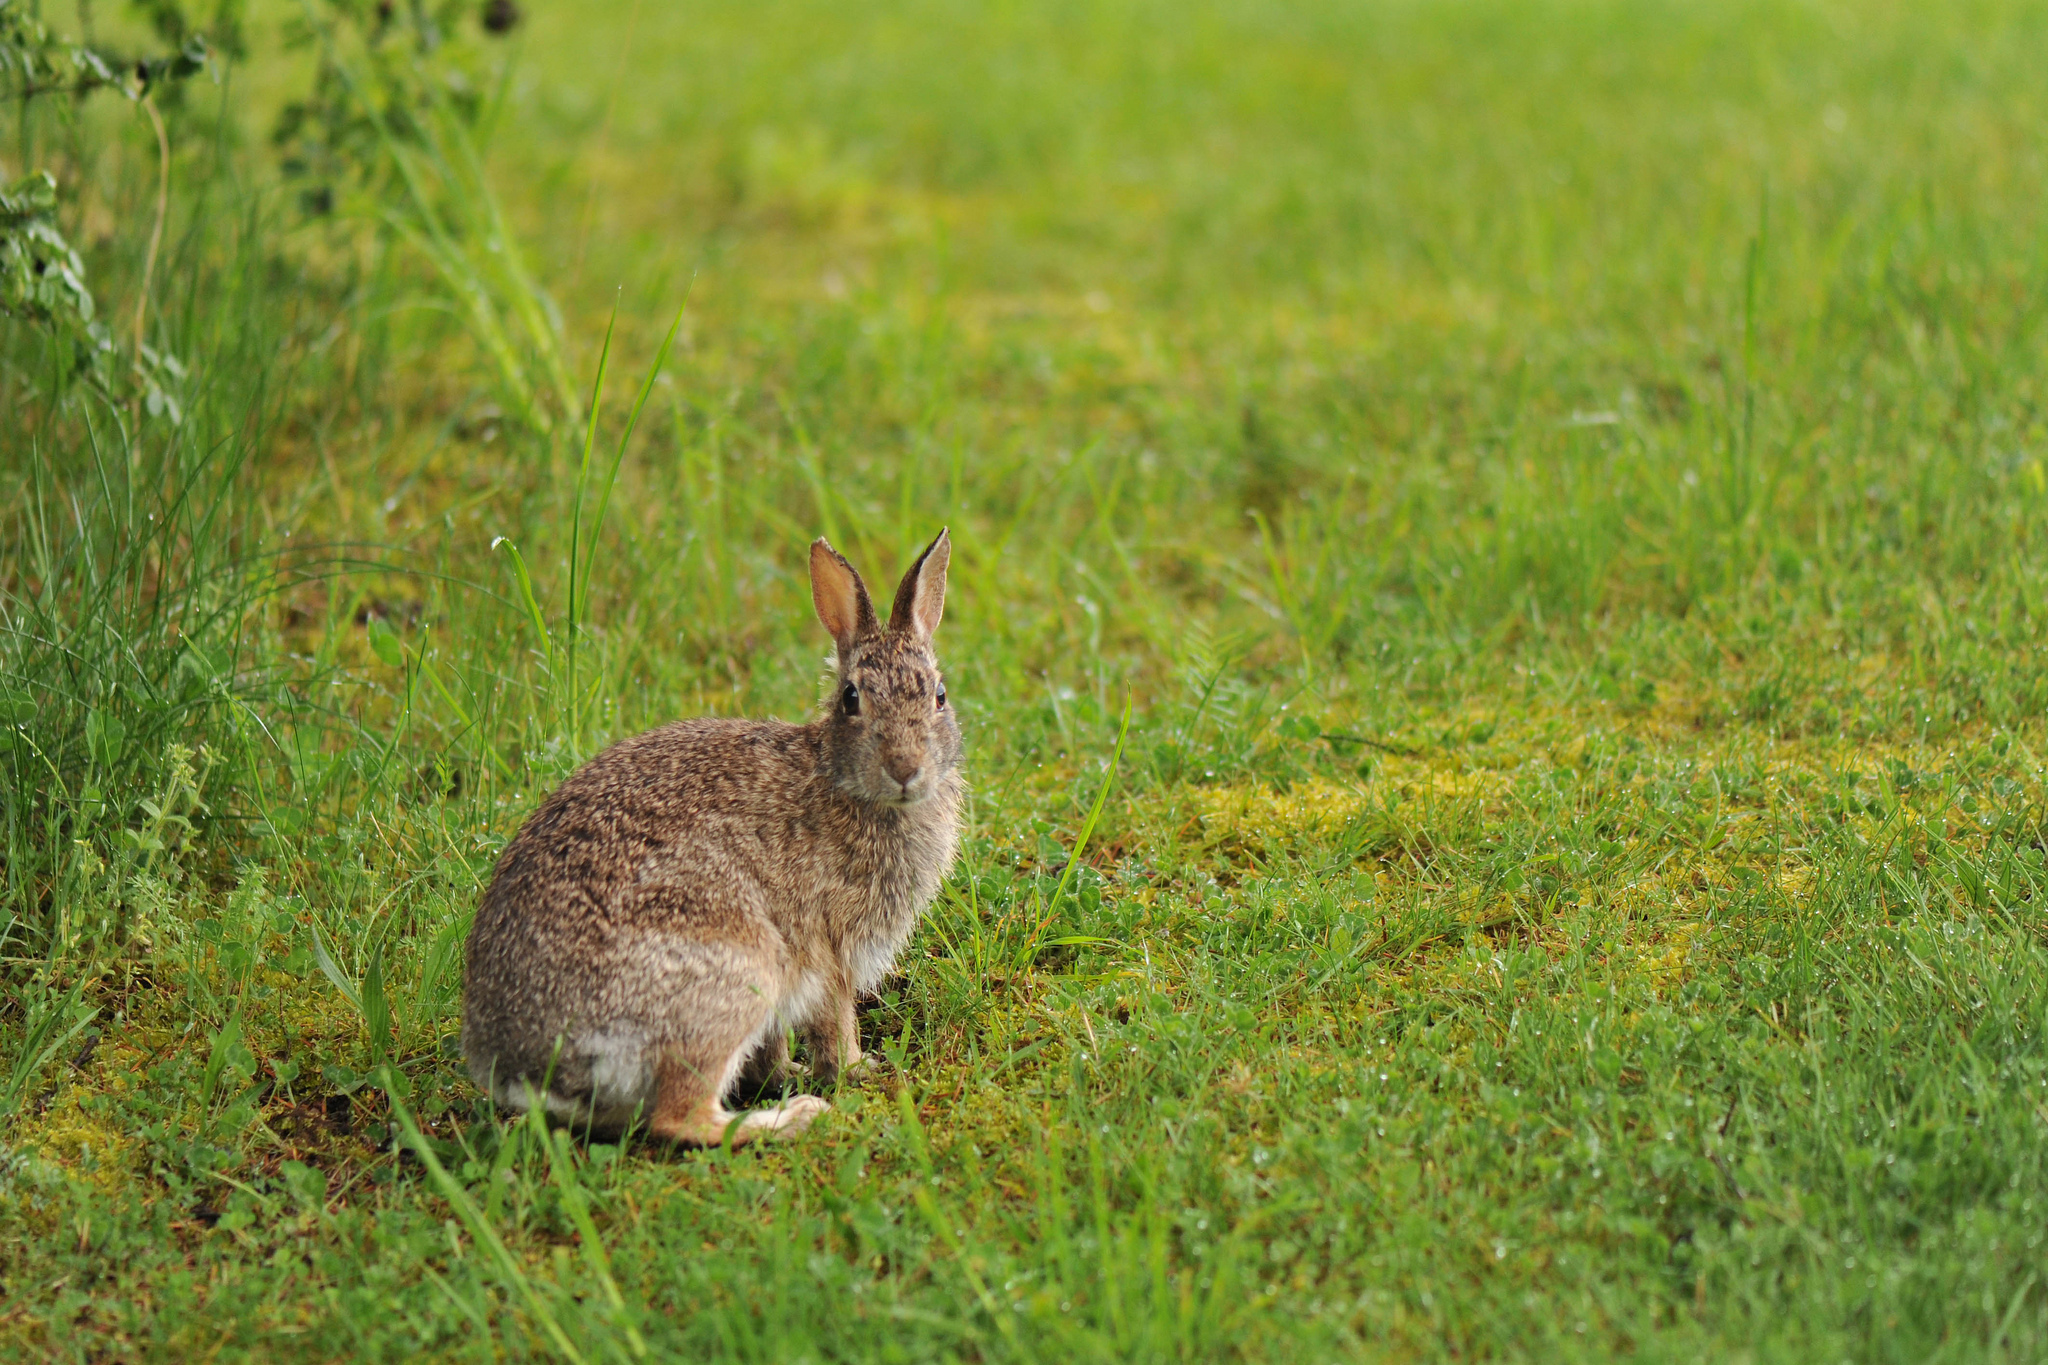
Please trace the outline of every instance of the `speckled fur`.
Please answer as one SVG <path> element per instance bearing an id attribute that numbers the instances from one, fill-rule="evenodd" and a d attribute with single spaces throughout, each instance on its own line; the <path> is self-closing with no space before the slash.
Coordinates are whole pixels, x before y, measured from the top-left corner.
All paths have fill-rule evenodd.
<path id="1" fill-rule="evenodd" d="M 853 1000 L 885 975 L 954 859 L 961 801 L 960 736 L 931 645 L 943 608 L 949 540 L 943 531 L 906 574 L 884 628 L 853 568 L 821 538 L 811 549 L 814 602 L 836 645 L 835 679 L 822 716 L 806 725 L 715 719 L 681 721 L 617 743 L 580 769 L 542 804 L 503 853 L 468 940 L 463 1047 L 472 1075 L 502 1104 L 523 1109 L 538 1096 L 552 1114 L 603 1133 L 641 1119 L 653 1133 L 684 1143 L 716 1144 L 736 1117 L 735 1141 L 803 1128 L 826 1103 L 808 1094 L 738 1117 L 722 1105 L 741 1077 L 770 1084 L 789 1072 L 788 1030 L 807 1039 L 813 1074 L 823 1081 L 860 1061 Z M 857 715 L 846 713 L 845 684 L 858 689 Z"/>

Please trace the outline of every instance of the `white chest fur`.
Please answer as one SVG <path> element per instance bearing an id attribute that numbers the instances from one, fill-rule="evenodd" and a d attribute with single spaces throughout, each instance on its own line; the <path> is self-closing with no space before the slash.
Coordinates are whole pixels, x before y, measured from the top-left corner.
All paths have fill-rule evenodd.
<path id="1" fill-rule="evenodd" d="M 872 875 L 847 888 L 852 905 L 841 947 L 842 963 L 857 991 L 871 990 L 888 975 L 915 927 L 917 919 L 932 902 L 956 854 L 958 830 L 956 794 L 948 791 L 902 823 L 871 865 Z"/>

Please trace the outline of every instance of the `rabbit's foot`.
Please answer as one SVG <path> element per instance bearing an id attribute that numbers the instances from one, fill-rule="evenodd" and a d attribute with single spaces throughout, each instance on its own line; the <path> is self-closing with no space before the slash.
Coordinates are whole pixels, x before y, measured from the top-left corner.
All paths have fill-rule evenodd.
<path id="1" fill-rule="evenodd" d="M 650 1125 L 651 1134 L 685 1146 L 717 1147 L 723 1145 L 730 1128 L 734 1147 L 760 1139 L 787 1137 L 803 1131 L 830 1104 L 815 1095 L 796 1095 L 774 1105 L 735 1114 L 715 1105 L 707 1105 L 681 1121 L 664 1121 L 658 1116 Z"/>
<path id="2" fill-rule="evenodd" d="M 764 1137 L 792 1136 L 805 1130 L 817 1116 L 832 1107 L 824 1098 L 812 1095 L 795 1095 L 776 1105 L 751 1110 L 747 1113 L 735 1138 L 737 1144 L 741 1134 L 751 1131 L 753 1135 Z"/>

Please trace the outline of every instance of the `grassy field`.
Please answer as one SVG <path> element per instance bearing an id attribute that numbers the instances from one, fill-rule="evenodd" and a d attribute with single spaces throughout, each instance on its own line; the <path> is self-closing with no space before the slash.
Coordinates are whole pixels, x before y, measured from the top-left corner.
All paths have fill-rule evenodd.
<path id="1" fill-rule="evenodd" d="M 360 204 L 308 220 L 266 133 L 304 69 L 258 60 L 171 110 L 170 216 L 146 328 L 190 370 L 178 424 L 72 386 L 44 334 L 0 320 L 0 819 L 0 1354 L 55 1359 L 2030 1361 L 2048 1353 L 2048 873 L 2043 863 L 2048 694 L 2048 8 L 2033 4 L 1269 1 L 557 6 L 539 2 L 490 63 L 481 168 L 444 170 L 448 246 L 379 229 Z M 952 880 L 862 1026 L 880 1065 L 798 1142 L 728 1154 L 572 1143 L 493 1116 L 454 1058 L 464 931 L 497 851 L 547 790 L 608 741 L 684 714 L 804 715 L 828 644 L 809 609 L 803 547 L 819 532 L 887 580 L 942 523 L 956 544 L 942 652 L 968 740 L 972 828 Z M 33 112 L 0 163 L 62 162 L 101 299 L 128 326 L 159 180 L 150 128 L 121 104 Z M 256 5 L 251 51 L 272 51 L 288 7 Z M 593 444 L 580 424 L 616 308 Z M 628 418 L 684 299 L 675 349 Z"/>

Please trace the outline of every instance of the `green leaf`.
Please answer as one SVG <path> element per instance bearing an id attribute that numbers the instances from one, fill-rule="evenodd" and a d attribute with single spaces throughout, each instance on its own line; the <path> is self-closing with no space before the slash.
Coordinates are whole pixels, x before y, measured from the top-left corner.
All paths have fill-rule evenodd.
<path id="1" fill-rule="evenodd" d="M 88 712 L 85 730 L 89 754 L 103 766 L 111 767 L 119 760 L 125 741 L 125 724 L 118 718 L 94 708 Z"/>
<path id="2" fill-rule="evenodd" d="M 1281 737 L 1296 740 L 1311 740 L 1321 735 L 1321 728 L 1312 718 L 1297 714 L 1285 717 L 1278 723 L 1277 731 Z"/>
<path id="3" fill-rule="evenodd" d="M 357 1013 L 362 1015 L 364 1007 L 361 996 L 340 969 L 328 952 L 319 932 L 318 925 L 311 925 L 314 959 L 322 972 Z"/>
<path id="4" fill-rule="evenodd" d="M 45 170 L 29 173 L 0 190 L 0 314 L 19 316 L 41 323 L 66 322 L 82 327 L 91 321 L 95 311 L 93 298 L 85 283 L 84 261 L 54 226 L 57 199 L 55 181 Z"/>
<path id="5" fill-rule="evenodd" d="M 393 1057 L 394 1043 L 391 1012 L 385 986 L 382 959 L 382 943 L 373 950 L 364 979 L 361 998 L 362 1011 L 371 1036 L 373 1067 Z"/>
<path id="6" fill-rule="evenodd" d="M 288 1192 L 304 1211 L 313 1212 L 324 1206 L 329 1186 L 327 1175 L 319 1169 L 297 1161 L 285 1161 L 280 1168 Z"/>
<path id="7" fill-rule="evenodd" d="M 351 1094 L 369 1082 L 372 1078 L 344 1065 L 331 1064 L 322 1068 L 321 1075 L 340 1094 Z"/>
<path id="8" fill-rule="evenodd" d="M 243 1043 L 241 1018 L 238 1011 L 215 1035 L 202 1078 L 202 1094 L 207 1103 L 211 1103 L 222 1080 L 247 1079 L 254 1076 L 254 1057 Z"/>
<path id="9" fill-rule="evenodd" d="M 425 957 L 421 970 L 419 999 L 430 1002 L 440 999 L 442 983 L 459 963 L 470 920 L 468 915 L 457 915 L 450 920 L 435 937 Z"/>
<path id="10" fill-rule="evenodd" d="M 203 686 L 211 683 L 220 671 L 215 661 L 196 645 L 188 641 L 175 671 L 181 676 L 186 677 Z"/>
<path id="11" fill-rule="evenodd" d="M 37 707 L 32 697 L 24 692 L 8 689 L 0 690 L 0 723 L 20 725 L 32 722 L 37 714 Z"/>
<path id="12" fill-rule="evenodd" d="M 381 617 L 370 617 L 368 625 L 369 640 L 373 651 L 382 662 L 394 668 L 403 662 L 403 647 L 397 636 Z"/>

